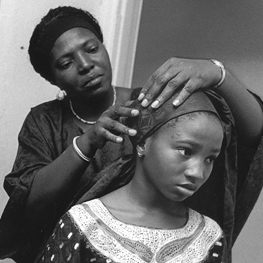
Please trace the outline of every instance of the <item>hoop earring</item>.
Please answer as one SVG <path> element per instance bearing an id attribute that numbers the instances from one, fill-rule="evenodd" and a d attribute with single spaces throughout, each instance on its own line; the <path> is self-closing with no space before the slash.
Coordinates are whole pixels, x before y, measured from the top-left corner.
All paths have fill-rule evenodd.
<path id="1" fill-rule="evenodd" d="M 144 154 L 144 147 L 137 145 L 136 148 L 138 157 L 141 158 Z"/>
<path id="2" fill-rule="evenodd" d="M 56 99 L 60 101 L 64 100 L 65 96 L 67 96 L 67 95 L 66 91 L 62 90 L 59 90 L 56 96 Z"/>

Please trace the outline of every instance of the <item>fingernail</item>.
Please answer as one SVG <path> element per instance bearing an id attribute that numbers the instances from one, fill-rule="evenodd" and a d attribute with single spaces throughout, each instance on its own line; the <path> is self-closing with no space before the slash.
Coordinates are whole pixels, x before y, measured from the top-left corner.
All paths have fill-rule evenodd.
<path id="1" fill-rule="evenodd" d="M 180 105 L 179 104 L 179 100 L 177 98 L 174 102 L 173 100 L 173 105 L 176 106 Z"/>
<path id="2" fill-rule="evenodd" d="M 139 102 L 140 101 L 145 97 L 145 94 L 143 93 L 141 93 L 138 98 Z"/>
<path id="3" fill-rule="evenodd" d="M 123 138 L 121 137 L 117 137 L 116 140 L 116 142 L 121 143 L 123 140 Z"/>
<path id="4" fill-rule="evenodd" d="M 133 129 L 130 129 L 129 131 L 129 135 L 132 136 L 136 135 L 137 133 L 137 131 Z"/>
<path id="5" fill-rule="evenodd" d="M 148 100 L 146 99 L 144 99 L 141 104 L 144 108 L 145 107 L 148 105 Z"/>
<path id="6" fill-rule="evenodd" d="M 137 116 L 139 114 L 139 110 L 135 109 L 131 110 L 131 115 L 133 116 Z"/>
<path id="7" fill-rule="evenodd" d="M 152 109 L 153 108 L 157 108 L 159 105 L 159 101 L 157 100 L 155 101 L 151 104 Z"/>

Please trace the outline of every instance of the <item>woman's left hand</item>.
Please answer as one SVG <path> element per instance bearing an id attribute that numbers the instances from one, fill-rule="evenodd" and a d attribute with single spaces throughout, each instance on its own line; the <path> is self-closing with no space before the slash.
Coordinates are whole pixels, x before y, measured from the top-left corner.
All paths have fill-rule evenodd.
<path id="1" fill-rule="evenodd" d="M 221 75 L 221 69 L 209 60 L 176 58 L 174 56 L 167 61 L 153 73 L 144 86 L 138 98 L 142 102 L 142 106 L 146 107 L 151 104 L 152 108 L 157 108 L 161 105 L 168 99 L 176 93 L 180 92 L 174 101 L 174 105 L 177 106 L 187 99 L 196 89 L 213 87 L 220 81 Z"/>

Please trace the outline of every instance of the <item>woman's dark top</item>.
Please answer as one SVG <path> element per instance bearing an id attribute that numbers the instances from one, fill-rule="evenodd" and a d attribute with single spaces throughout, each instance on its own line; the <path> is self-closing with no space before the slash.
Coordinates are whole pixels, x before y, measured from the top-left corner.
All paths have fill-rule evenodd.
<path id="1" fill-rule="evenodd" d="M 17 156 L 11 173 L 6 176 L 4 183 L 4 187 L 10 197 L 1 219 L 0 224 L 0 259 L 3 255 L 3 252 L 8 254 L 14 250 L 20 250 L 25 251 L 28 255 L 27 244 L 33 251 L 32 245 L 37 247 L 48 229 L 52 228 L 57 219 L 66 211 L 69 205 L 69 200 L 57 200 L 50 211 L 49 221 L 43 226 L 35 226 L 33 222 L 27 222 L 23 217 L 25 207 L 34 177 L 38 170 L 52 162 L 66 150 L 72 143 L 74 137 L 82 134 L 83 132 L 75 123 L 66 101 L 54 100 L 32 108 L 25 120 L 18 137 L 19 145 Z M 79 188 L 83 185 L 91 180 L 94 174 L 100 171 L 113 161 L 121 156 L 131 153 L 131 145 L 128 139 L 126 139 L 123 145 L 107 142 L 103 148 L 97 150 L 95 157 L 95 161 L 90 164 L 75 189 L 70 193 L 71 201 Z M 29 259 L 21 260 L 24 256 L 19 253 L 14 257 L 20 262 L 25 262 L 30 263 Z"/>
<path id="2" fill-rule="evenodd" d="M 51 101 L 33 108 L 26 119 L 19 135 L 19 147 L 17 157 L 12 172 L 5 179 L 4 186 L 10 198 L 0 221 L 0 259 L 10 257 L 18 262 L 29 263 L 33 261 L 37 253 L 50 234 L 60 216 L 64 214 L 70 206 L 78 202 L 85 201 L 102 196 L 108 192 L 121 186 L 126 183 L 128 179 L 124 177 L 126 164 L 130 161 L 130 158 L 122 158 L 118 160 L 112 165 L 113 161 L 119 157 L 131 153 L 131 146 L 126 139 L 126 145 L 121 146 L 113 143 L 108 143 L 96 153 L 96 162 L 88 167 L 79 184 L 71 193 L 72 197 L 70 201 L 57 200 L 50 212 L 50 220 L 43 226 L 37 226 L 32 222 L 28 222 L 24 217 L 24 211 L 30 189 L 36 172 L 42 167 L 50 163 L 61 154 L 71 144 L 74 137 L 81 134 L 82 130 L 74 123 L 66 101 Z M 231 262 L 231 248 L 245 223 L 260 193 L 263 182 L 263 139 L 256 149 L 238 148 L 239 154 L 242 150 L 245 154 L 237 155 L 237 145 L 233 121 L 227 132 L 232 139 L 225 152 L 221 154 L 216 161 L 211 176 L 201 189 L 192 197 L 187 200 L 186 204 L 193 209 L 214 219 L 222 228 L 225 232 L 228 246 L 229 262 Z M 116 162 L 122 167 L 122 171 L 113 178 L 109 176 L 109 170 L 116 166 Z M 260 104 L 263 105 L 262 101 L 256 97 Z"/>

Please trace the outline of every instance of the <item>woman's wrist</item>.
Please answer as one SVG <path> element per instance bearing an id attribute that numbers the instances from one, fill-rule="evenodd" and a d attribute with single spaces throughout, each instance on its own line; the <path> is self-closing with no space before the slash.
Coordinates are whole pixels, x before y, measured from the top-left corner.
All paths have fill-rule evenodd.
<path id="1" fill-rule="evenodd" d="M 75 138 L 74 136 L 73 143 L 73 148 L 79 157 L 83 160 L 90 163 L 91 162 L 92 162 L 94 158 L 92 157 L 93 158 L 88 157 L 82 152 L 78 146 L 77 141 L 77 140 L 79 137 L 80 136 L 76 136 Z"/>
<path id="2" fill-rule="evenodd" d="M 220 71 L 220 76 L 217 81 L 213 88 L 215 89 L 219 87 L 224 82 L 226 75 L 226 71 L 224 66 L 222 62 L 219 61 L 214 59 L 210 59 L 210 60 Z"/>
<path id="3" fill-rule="evenodd" d="M 93 149 L 95 148 L 89 143 L 89 139 L 86 139 L 84 134 L 80 136 L 77 136 L 73 138 L 72 145 L 74 150 L 80 158 L 88 162 L 92 161 L 96 152 L 97 149 Z"/>

